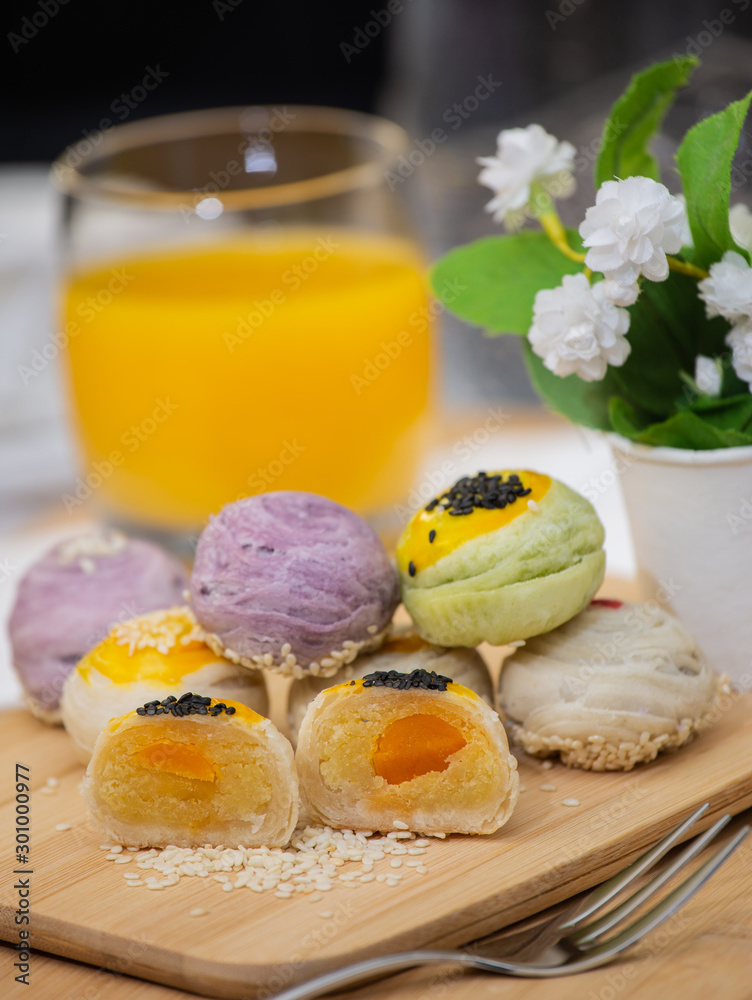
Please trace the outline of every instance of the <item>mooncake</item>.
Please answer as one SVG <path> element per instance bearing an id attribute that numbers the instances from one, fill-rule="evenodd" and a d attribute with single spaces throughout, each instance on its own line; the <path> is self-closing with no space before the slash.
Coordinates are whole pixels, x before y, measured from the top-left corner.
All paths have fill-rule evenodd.
<path id="1" fill-rule="evenodd" d="M 493 708 L 495 698 L 490 675 L 483 659 L 476 650 L 463 647 L 447 648 L 433 645 L 420 637 L 411 627 L 398 627 L 393 629 L 383 646 L 375 652 L 357 657 L 354 662 L 342 668 L 334 682 L 330 679 L 310 676 L 292 682 L 289 692 L 288 719 L 293 745 L 297 740 L 297 734 L 310 702 L 328 686 L 353 679 L 360 679 L 373 672 L 394 670 L 407 674 L 416 668 L 443 675 L 471 689 Z"/>
<path id="2" fill-rule="evenodd" d="M 249 668 L 265 667 L 271 671 L 301 677 L 307 674 L 331 676 L 357 655 L 377 648 L 382 643 L 400 596 L 398 576 L 377 534 L 367 523 L 346 508 L 322 496 L 305 492 L 279 491 L 249 497 L 227 505 L 209 523 L 199 539 L 190 585 L 190 603 L 212 649 Z"/>
<path id="3" fill-rule="evenodd" d="M 111 627 L 119 621 L 159 608 L 169 607 L 182 602 L 187 579 L 181 564 L 157 546 L 142 540 L 130 539 L 118 531 L 101 530 L 68 539 L 56 545 L 29 568 L 21 579 L 8 625 L 13 662 L 31 712 L 44 721 L 52 724 L 61 722 L 59 702 L 65 680 L 80 659 L 106 636 Z"/>
<path id="4" fill-rule="evenodd" d="M 216 698 L 228 698 L 246 705 L 264 716 L 268 711 L 268 699 L 263 677 L 257 672 L 252 673 L 219 656 L 203 640 L 203 634 L 188 608 L 180 606 L 140 616 L 115 626 L 108 637 L 83 658 L 66 680 L 61 703 L 63 722 L 83 763 L 88 762 L 98 735 L 110 719 L 124 714 L 134 706 L 145 701 L 180 694 L 188 688 L 200 690 Z"/>
<path id="5" fill-rule="evenodd" d="M 420 634 L 430 641 L 445 646 L 512 643 L 552 629 L 573 617 L 588 604 L 603 580 L 605 563 L 603 527 L 590 502 L 564 484 L 548 476 L 527 470 L 504 471 L 463 478 L 413 516 L 399 540 L 397 551 L 403 600 Z"/>
<path id="6" fill-rule="evenodd" d="M 127 846 L 160 847 L 170 844 L 180 847 L 211 846 L 286 846 L 298 820 L 298 785 L 292 748 L 271 722 L 240 703 L 213 699 L 190 692 L 150 702 L 108 723 L 98 737 L 81 789 L 95 827 L 105 836 Z"/>
<path id="7" fill-rule="evenodd" d="M 310 705 L 301 725 L 296 756 L 304 805 L 313 819 L 335 828 L 383 830 L 406 829 L 428 833 L 492 834 L 510 818 L 518 795 L 519 785 L 516 760 L 509 752 L 506 734 L 498 716 L 474 691 L 436 673 L 418 669 L 407 674 L 394 671 L 378 671 L 323 690 Z"/>
<path id="8" fill-rule="evenodd" d="M 533 637 L 504 661 L 500 677 L 499 702 L 512 738 L 531 754 L 538 756 L 559 755 L 565 765 L 598 771 L 631 770 L 635 764 L 652 761 L 661 751 L 679 748 L 711 723 L 724 682 L 709 666 L 698 645 L 683 625 L 654 601 L 644 604 L 598 599 L 576 617 L 548 634 Z"/>

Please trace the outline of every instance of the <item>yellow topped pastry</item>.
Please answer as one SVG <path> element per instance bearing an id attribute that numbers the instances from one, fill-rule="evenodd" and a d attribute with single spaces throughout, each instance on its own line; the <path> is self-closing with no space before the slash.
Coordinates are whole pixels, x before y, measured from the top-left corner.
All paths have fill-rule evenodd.
<path id="1" fill-rule="evenodd" d="M 474 646 L 483 641 L 500 645 L 548 631 L 577 614 L 589 602 L 604 577 L 603 527 L 589 502 L 564 484 L 543 474 L 527 470 L 504 470 L 463 478 L 413 516 L 399 540 L 397 549 L 403 600 L 421 635 L 432 642 L 447 646 Z"/>
<path id="2" fill-rule="evenodd" d="M 82 659 L 66 680 L 61 701 L 63 721 L 83 761 L 88 762 L 97 736 L 109 719 L 119 716 L 139 702 L 181 693 L 188 688 L 203 690 L 246 704 L 263 714 L 269 708 L 263 677 L 233 664 L 214 652 L 203 640 L 203 633 L 187 607 L 176 607 L 143 615 L 116 625 L 105 639 Z"/>

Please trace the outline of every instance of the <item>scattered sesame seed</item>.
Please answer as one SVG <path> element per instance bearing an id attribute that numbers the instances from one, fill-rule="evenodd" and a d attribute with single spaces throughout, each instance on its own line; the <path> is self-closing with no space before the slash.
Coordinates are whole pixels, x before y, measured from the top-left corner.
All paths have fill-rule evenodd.
<path id="1" fill-rule="evenodd" d="M 562 805 L 567 806 L 574 807 L 580 805 L 580 801 L 576 798 L 566 798 L 562 800 Z"/>
<path id="2" fill-rule="evenodd" d="M 400 830 L 409 830 L 409 825 L 406 823 L 397 819 L 394 819 L 392 824 L 395 829 Z"/>
<path id="3" fill-rule="evenodd" d="M 129 872 L 124 873 L 124 878 L 131 880 L 139 880 L 140 878 L 139 873 Z"/>
<path id="4" fill-rule="evenodd" d="M 541 765 L 541 768 L 545 770 L 549 770 L 553 768 L 553 762 L 549 760 L 544 760 Z"/>
<path id="5" fill-rule="evenodd" d="M 55 777 L 48 777 L 45 782 L 46 786 L 51 788 L 55 788 L 59 786 L 59 779 Z"/>
<path id="6" fill-rule="evenodd" d="M 394 830 L 384 835 L 372 831 L 334 830 L 328 827 L 301 826 L 296 831 L 288 848 L 235 848 L 223 847 L 179 848 L 171 844 L 160 850 L 153 849 L 141 851 L 135 855 L 114 853 L 112 845 L 103 845 L 109 852 L 106 859 L 122 864 L 133 860 L 140 873 L 131 872 L 126 884 L 141 885 L 158 890 L 177 883 L 183 877 L 210 878 L 218 883 L 223 892 L 246 888 L 254 892 L 272 892 L 276 898 L 288 899 L 302 895 L 314 903 L 335 887 L 356 888 L 357 884 L 375 882 L 392 886 L 399 883 L 400 877 L 396 870 L 404 864 L 401 856 L 411 852 L 422 857 L 406 862 L 413 871 L 425 868 L 422 856 L 431 841 L 422 837 L 419 841 L 410 830 Z M 389 862 L 388 872 L 378 872 L 378 864 Z"/>
<path id="7" fill-rule="evenodd" d="M 42 786 L 39 790 L 40 793 L 44 795 L 55 795 L 57 790 L 53 787 L 47 786 Z"/>
<path id="8" fill-rule="evenodd" d="M 539 786 L 541 791 L 548 792 L 555 792 L 557 789 L 557 785 L 550 783 L 545 783 Z"/>
<path id="9" fill-rule="evenodd" d="M 333 911 L 329 910 L 319 911 L 318 916 L 324 919 L 330 919 L 333 915 Z"/>
<path id="10" fill-rule="evenodd" d="M 194 907 L 188 911 L 188 914 L 193 917 L 203 916 L 207 914 L 207 910 L 201 907 Z"/>
<path id="11" fill-rule="evenodd" d="M 527 505 L 530 510 L 535 513 L 539 513 L 541 509 L 538 503 L 534 500 L 528 498 Z"/>
<path id="12" fill-rule="evenodd" d="M 519 787 L 519 792 L 521 793 L 526 791 L 526 785 L 522 784 L 520 784 Z"/>
<path id="13" fill-rule="evenodd" d="M 67 823 L 59 823 L 55 825 L 55 830 L 61 832 L 66 831 L 71 829 L 71 825 Z"/>
<path id="14" fill-rule="evenodd" d="M 368 625 L 367 630 L 369 634 L 376 634 L 379 630 L 379 626 L 374 624 L 373 624 L 369 626 Z"/>

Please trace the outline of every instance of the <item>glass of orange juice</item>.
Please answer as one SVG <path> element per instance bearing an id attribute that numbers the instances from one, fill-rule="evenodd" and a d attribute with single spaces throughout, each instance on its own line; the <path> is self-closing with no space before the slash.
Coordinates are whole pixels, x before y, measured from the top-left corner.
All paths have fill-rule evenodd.
<path id="1" fill-rule="evenodd" d="M 68 384 L 83 457 L 80 488 L 94 491 L 109 520 L 143 533 L 188 537 L 225 503 L 266 490 L 299 489 L 323 494 L 372 517 L 406 496 L 426 429 L 430 368 L 430 316 L 422 255 L 412 235 L 393 170 L 406 141 L 402 129 L 383 119 L 344 110 L 290 106 L 282 108 L 233 108 L 168 115 L 119 126 L 68 149 L 53 166 L 53 179 L 65 196 L 66 271 L 63 296 Z"/>

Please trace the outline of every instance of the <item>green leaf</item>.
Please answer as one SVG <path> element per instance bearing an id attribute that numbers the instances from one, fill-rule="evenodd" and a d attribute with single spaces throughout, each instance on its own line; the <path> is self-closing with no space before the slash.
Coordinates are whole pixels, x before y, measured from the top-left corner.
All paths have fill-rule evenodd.
<path id="1" fill-rule="evenodd" d="M 531 324 L 535 296 L 538 290 L 559 287 L 564 275 L 582 271 L 583 265 L 571 260 L 561 253 L 542 231 L 526 231 L 517 234 L 485 238 L 451 251 L 434 266 L 430 278 L 434 292 L 454 314 L 493 333 L 527 334 Z M 571 245 L 578 247 L 580 238 L 573 232 L 567 232 Z"/>
<path id="2" fill-rule="evenodd" d="M 603 381 L 597 382 L 585 382 L 575 375 L 562 378 L 545 368 L 542 359 L 533 352 L 527 339 L 523 343 L 524 358 L 534 387 L 550 408 L 573 422 L 595 429 L 608 430 L 612 429 L 608 410 L 608 398 L 618 390 L 613 381 L 613 369 L 609 368 Z"/>
<path id="3" fill-rule="evenodd" d="M 693 261 L 704 269 L 719 260 L 727 249 L 743 253 L 732 238 L 729 225 L 729 209 L 731 186 L 730 170 L 752 95 L 751 91 L 744 99 L 731 104 L 723 111 L 705 118 L 688 131 L 677 153 L 677 159 L 687 206 L 687 213 L 694 243 Z"/>
<path id="4" fill-rule="evenodd" d="M 610 401 L 609 410 L 613 430 L 632 440 L 651 446 L 663 446 L 697 450 L 705 450 L 748 445 L 752 444 L 752 434 L 735 428 L 718 426 L 703 415 L 689 410 L 674 414 L 666 420 L 643 427 L 639 417 L 622 399 L 614 398 Z"/>
<path id="5" fill-rule="evenodd" d="M 693 70 L 700 63 L 693 57 L 676 57 L 671 60 L 656 64 L 634 76 L 624 94 L 617 100 L 605 124 L 602 136 L 603 144 L 595 166 L 595 185 L 597 190 L 604 181 L 636 175 L 643 175 L 659 181 L 659 170 L 657 162 L 648 149 L 648 145 L 672 103 L 677 89 L 686 84 Z"/>
<path id="6" fill-rule="evenodd" d="M 735 430 L 745 433 L 752 434 L 752 393 L 747 392 L 731 397 L 718 399 L 710 397 L 701 397 L 692 405 L 690 409 L 708 423 L 717 428 L 727 430 Z"/>

